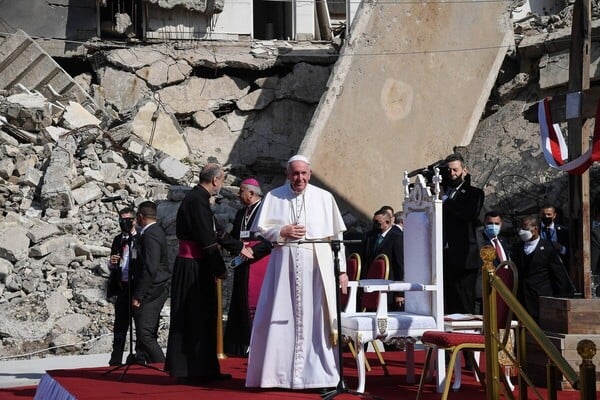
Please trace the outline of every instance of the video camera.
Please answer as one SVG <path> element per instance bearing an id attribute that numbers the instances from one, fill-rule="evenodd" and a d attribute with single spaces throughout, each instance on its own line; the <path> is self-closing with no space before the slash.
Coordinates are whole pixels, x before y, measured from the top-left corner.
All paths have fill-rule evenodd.
<path id="1" fill-rule="evenodd" d="M 438 168 L 442 177 L 442 182 L 448 182 L 450 174 L 449 170 L 446 163 L 445 159 L 441 159 L 431 164 L 426 167 L 414 170 L 408 173 L 408 178 L 413 177 L 419 174 L 424 177 L 428 185 L 432 184 L 432 179 L 435 174 L 435 169 Z"/>

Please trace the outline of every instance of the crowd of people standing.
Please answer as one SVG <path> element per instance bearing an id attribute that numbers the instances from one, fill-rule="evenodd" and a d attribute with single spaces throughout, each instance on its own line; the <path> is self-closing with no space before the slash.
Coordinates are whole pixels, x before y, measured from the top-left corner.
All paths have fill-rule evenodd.
<path id="1" fill-rule="evenodd" d="M 297 154 L 288 160 L 285 170 L 287 182 L 264 195 L 258 180 L 250 176 L 241 182 L 238 195 L 241 205 L 230 232 L 220 229 L 215 222 L 211 202 L 224 184 L 225 172 L 220 165 L 209 163 L 200 171 L 198 184 L 184 198 L 177 212 L 176 230 L 179 247 L 174 266 L 168 264 L 165 233 L 157 222 L 156 203 L 142 202 L 136 210 L 125 208 L 119 211 L 121 233 L 114 238 L 109 265 L 112 272 L 109 296 L 116 296 L 113 350 L 109 365 L 121 365 L 129 322 L 133 317 L 136 327 L 135 359 L 127 362 L 164 363 L 165 370 L 182 384 L 199 385 L 232 377 L 221 373 L 217 353 L 217 282 L 233 272 L 233 288 L 224 340 L 226 353 L 248 358 L 246 387 L 329 390 L 339 384 L 338 372 L 336 310 L 336 283 L 346 292 L 348 280 L 344 262 L 340 264 L 337 278 L 330 242 L 344 239 L 345 225 L 333 194 L 309 183 L 312 172 L 308 158 Z M 539 296 L 573 296 L 573 289 L 564 261 L 568 254 L 568 237 L 565 227 L 559 224 L 555 206 L 543 205 L 537 215 L 526 215 L 518 223 L 518 242 L 508 241 L 503 233 L 503 215 L 491 209 L 480 219 L 484 202 L 484 191 L 472 185 L 468 168 L 460 154 L 452 154 L 444 161 L 441 199 L 443 214 L 444 303 L 446 313 L 481 313 L 481 261 L 479 251 L 484 244 L 496 248 L 496 265 L 509 259 L 516 263 L 519 275 L 518 298 L 534 319 L 539 320 Z M 367 277 L 369 264 L 380 254 L 386 254 L 390 267 L 389 280 L 404 280 L 403 213 L 384 205 L 373 214 L 371 230 L 359 235 L 362 243 L 354 248 L 360 255 L 364 266 L 361 277 Z M 170 294 L 171 300 L 170 323 L 166 356 L 157 342 L 158 321 L 161 308 Z M 390 296 L 390 309 L 402 311 L 404 299 L 402 292 Z M 228 268 L 223 257 L 223 250 L 236 257 Z M 339 257 L 345 261 L 346 254 L 343 245 Z M 600 223 L 593 226 L 600 232 Z"/>

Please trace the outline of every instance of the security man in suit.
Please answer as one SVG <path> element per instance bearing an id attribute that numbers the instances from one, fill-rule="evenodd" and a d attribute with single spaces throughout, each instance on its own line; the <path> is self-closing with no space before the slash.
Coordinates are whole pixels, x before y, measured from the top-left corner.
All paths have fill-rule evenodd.
<path id="1" fill-rule="evenodd" d="M 480 223 L 478 219 L 484 200 L 484 191 L 471 185 L 471 177 L 460 154 L 455 153 L 448 156 L 445 161 L 445 170 L 442 183 L 444 191 L 442 196 L 443 224 L 443 236 L 444 252 L 443 256 L 444 272 L 444 300 L 446 313 L 473 313 L 475 309 L 475 284 L 480 264 L 480 260 L 475 232 Z"/>
<path id="2" fill-rule="evenodd" d="M 533 319 L 540 322 L 539 296 L 573 297 L 573 285 L 554 245 L 540 236 L 540 222 L 537 216 L 523 216 L 518 234 L 522 242 L 515 244 L 512 254 L 512 259 L 517 266 L 519 279 L 518 298 Z"/>
<path id="3" fill-rule="evenodd" d="M 121 231 L 113 240 L 111 247 L 111 254 L 109 260 L 108 267 L 110 271 L 110 275 L 107 293 L 108 298 L 116 297 L 114 305 L 115 309 L 115 313 L 113 329 L 113 347 L 109 363 L 110 366 L 116 366 L 122 364 L 122 360 L 130 319 L 130 275 L 131 257 L 130 250 L 135 242 L 137 234 L 135 224 L 135 211 L 131 208 L 127 207 L 119 210 L 119 224 Z"/>
<path id="4" fill-rule="evenodd" d="M 541 227 L 540 236 L 544 239 L 552 243 L 555 248 L 559 253 L 562 261 L 565 266 L 569 266 L 568 253 L 569 237 L 568 230 L 565 226 L 561 225 L 556 221 L 557 215 L 556 208 L 551 205 L 544 205 L 540 210 Z"/>
<path id="5" fill-rule="evenodd" d="M 155 203 L 150 201 L 140 203 L 136 216 L 136 222 L 141 229 L 137 247 L 137 256 L 133 271 L 133 275 L 135 283 L 132 298 L 132 306 L 136 327 L 136 361 L 140 363 L 153 363 L 164 362 L 165 356 L 157 340 L 160 313 L 169 293 L 169 284 L 172 272 L 168 261 L 166 236 L 164 231 L 157 221 L 157 208 Z"/>

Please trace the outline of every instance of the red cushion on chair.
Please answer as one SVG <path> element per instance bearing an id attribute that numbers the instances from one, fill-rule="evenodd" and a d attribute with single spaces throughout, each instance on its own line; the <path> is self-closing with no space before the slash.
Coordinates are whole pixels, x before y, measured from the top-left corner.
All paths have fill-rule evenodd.
<path id="1" fill-rule="evenodd" d="M 485 343 L 485 339 L 484 335 L 476 333 L 448 332 L 436 331 L 425 331 L 421 340 L 425 344 L 434 345 L 439 348 L 453 347 L 462 344 L 468 343 L 483 344 Z"/>

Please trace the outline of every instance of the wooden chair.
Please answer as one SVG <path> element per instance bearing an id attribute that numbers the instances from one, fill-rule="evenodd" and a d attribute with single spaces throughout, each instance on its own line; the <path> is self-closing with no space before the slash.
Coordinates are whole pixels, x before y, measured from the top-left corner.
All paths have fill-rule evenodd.
<path id="1" fill-rule="evenodd" d="M 446 400 L 449 392 L 452 376 L 457 358 L 462 350 L 484 351 L 485 347 L 485 335 L 481 333 L 449 332 L 434 331 L 426 331 L 422 337 L 422 342 L 426 346 L 427 350 L 425 363 L 422 374 L 417 395 L 417 400 L 421 398 L 423 387 L 429 371 L 432 353 L 435 350 L 446 350 L 451 352 L 451 355 L 446 372 L 446 380 L 442 396 L 442 400 Z M 500 331 L 498 336 L 503 348 L 505 348 L 510 337 L 512 318 L 512 312 L 500 296 L 496 294 L 496 309 L 497 325 Z M 496 268 L 495 273 L 502 281 L 515 295 L 518 287 L 518 277 L 515 264 L 510 261 L 505 261 Z M 472 360 L 479 381 L 485 386 L 484 380 L 476 362 Z M 508 380 L 501 370 L 502 379 L 509 392 L 512 392 Z"/>

